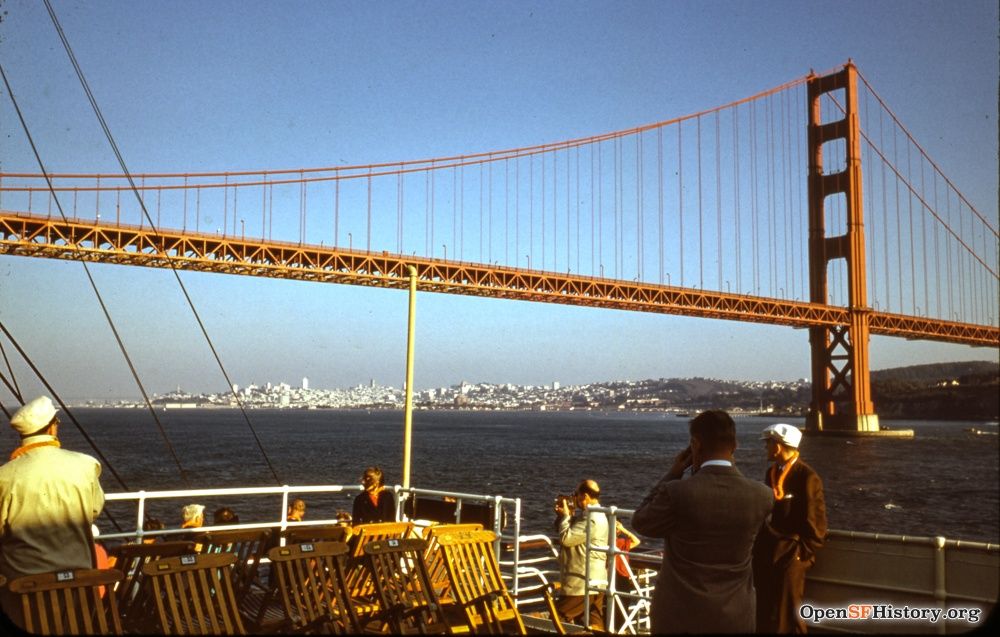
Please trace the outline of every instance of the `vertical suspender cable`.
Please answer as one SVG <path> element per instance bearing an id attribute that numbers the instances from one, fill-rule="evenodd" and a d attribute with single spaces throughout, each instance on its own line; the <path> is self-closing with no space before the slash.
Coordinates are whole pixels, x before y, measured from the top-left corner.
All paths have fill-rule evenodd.
<path id="1" fill-rule="evenodd" d="M 947 236 L 944 237 L 946 251 L 947 279 L 946 279 L 948 294 L 948 313 L 945 319 L 951 321 L 954 317 L 953 292 L 954 282 L 952 270 L 951 242 Z M 947 212 L 947 219 L 945 223 L 946 228 L 952 227 L 952 211 L 950 197 L 950 189 L 945 187 L 945 193 Z"/>
<path id="2" fill-rule="evenodd" d="M 741 249 L 742 237 L 740 225 L 741 210 L 740 201 L 740 161 L 739 128 L 738 124 L 739 116 L 739 107 L 738 105 L 733 108 L 733 138 L 734 150 L 733 155 L 734 177 L 735 232 L 736 256 L 736 279 L 735 284 L 736 292 L 740 294 L 742 282 L 742 266 Z"/>
<path id="3" fill-rule="evenodd" d="M 576 177 L 575 184 L 575 201 L 576 223 L 576 243 L 577 265 L 577 272 L 581 274 L 581 251 L 580 228 L 580 147 L 575 148 L 575 173 Z"/>
<path id="4" fill-rule="evenodd" d="M 541 162 L 541 208 L 540 212 L 541 222 L 541 269 L 545 269 L 546 265 L 546 237 L 545 233 L 546 223 L 546 157 L 544 153 L 540 156 Z"/>
<path id="5" fill-rule="evenodd" d="M 912 191 L 908 193 L 908 206 L 909 230 L 910 248 L 911 298 L 911 313 L 916 315 L 916 300 L 917 294 L 916 290 L 917 282 L 915 270 L 915 261 L 916 257 L 914 237 L 913 214 L 913 196 Z M 911 187 L 913 182 L 912 177 L 911 153 L 910 151 L 911 145 L 907 144 L 906 152 L 907 158 L 907 180 Z"/>
<path id="6" fill-rule="evenodd" d="M 596 229 L 594 222 L 594 211 L 597 209 L 594 203 L 594 143 L 588 144 L 590 151 L 590 275 L 597 275 L 597 256 L 594 249 L 597 244 Z"/>
<path id="7" fill-rule="evenodd" d="M 875 184 L 875 174 L 872 150 L 873 143 L 868 138 L 862 151 L 868 155 L 864 163 L 868 168 L 862 173 L 867 182 L 864 188 L 866 199 L 866 215 L 868 219 L 868 235 L 866 243 L 867 261 L 872 266 L 868 268 L 867 276 L 869 283 L 871 300 L 870 304 L 874 307 L 879 305 L 879 295 L 876 246 L 878 245 L 878 225 L 876 221 L 874 198 Z M 869 106 L 868 93 L 865 91 L 864 118 L 866 127 L 873 127 L 872 121 L 869 114 Z"/>
<path id="8" fill-rule="evenodd" d="M 485 207 L 484 192 L 484 168 L 482 163 L 480 161 L 479 168 L 479 183 L 480 205 L 480 225 L 479 241 L 480 245 L 479 258 L 481 262 L 484 260 L 484 211 Z"/>
<path id="9" fill-rule="evenodd" d="M 663 126 L 657 128 L 657 179 L 658 201 L 658 235 L 659 265 L 658 274 L 660 285 L 664 283 L 665 268 L 664 241 L 664 214 L 663 183 Z"/>
<path id="10" fill-rule="evenodd" d="M 722 204 L 721 147 L 721 140 L 720 111 L 715 111 L 715 175 L 716 187 L 715 196 L 716 202 L 717 264 L 717 289 L 721 292 L 723 288 L 723 274 L 724 270 L 723 247 Z"/>
<path id="11" fill-rule="evenodd" d="M 457 167 L 453 167 L 452 171 L 453 183 L 453 194 L 452 198 L 453 208 L 452 239 L 453 258 L 457 258 L 457 224 L 458 202 L 458 191 L 457 193 L 458 182 Z"/>
<path id="12" fill-rule="evenodd" d="M 493 175 L 493 162 L 491 157 L 489 162 L 488 177 L 488 186 L 487 190 L 488 196 L 488 216 L 487 251 L 488 263 L 493 264 L 492 253 L 492 247 L 494 238 L 493 227 Z"/>
<path id="13" fill-rule="evenodd" d="M 553 260 L 553 271 L 558 271 L 559 268 L 558 263 L 558 192 L 558 151 L 553 151 L 553 168 L 552 173 L 553 177 L 552 194 L 552 209 L 553 215 L 552 232 L 553 250 L 552 248 Z"/>
<path id="14" fill-rule="evenodd" d="M 643 235 L 642 212 L 643 204 L 642 193 L 643 189 L 642 178 L 642 133 L 638 132 L 636 138 L 636 202 L 637 228 L 636 233 L 637 237 L 637 279 L 643 280 L 643 264 L 644 258 L 642 244 Z"/>
<path id="15" fill-rule="evenodd" d="M 367 222 L 366 241 L 367 251 L 371 253 L 372 223 L 372 181 L 371 168 L 369 168 L 369 173 L 367 177 Z M 433 216 L 432 218 L 432 233 L 433 231 Z"/>
<path id="16" fill-rule="evenodd" d="M 897 269 L 899 278 L 898 280 L 899 300 L 898 312 L 903 312 L 904 303 L 903 296 L 903 286 L 902 247 L 900 244 L 902 237 L 901 232 L 900 209 L 899 182 L 900 180 L 898 177 L 894 180 L 895 190 L 896 234 Z M 893 129 L 893 165 L 898 167 L 898 130 L 895 126 Z"/>
<path id="17" fill-rule="evenodd" d="M 933 235 L 935 267 L 934 268 L 935 282 L 936 290 L 935 288 L 936 313 L 935 318 L 942 318 L 941 297 L 941 275 L 938 240 L 938 232 L 939 224 L 933 226 L 934 236 Z M 938 195 L 937 174 L 932 172 L 933 182 L 933 211 L 937 210 L 939 206 Z"/>
<path id="18" fill-rule="evenodd" d="M 519 155 L 515 160 L 515 246 L 515 264 L 519 263 L 520 255 L 520 192 L 520 169 L 521 159 Z"/>
<path id="19" fill-rule="evenodd" d="M 433 256 L 435 242 L 435 215 L 436 207 L 435 203 L 436 185 L 436 172 L 434 164 L 434 159 L 431 163 L 431 168 L 429 172 L 430 180 L 430 237 L 429 250 L 427 254 L 428 257 Z"/>
<path id="20" fill-rule="evenodd" d="M 888 240 L 889 233 L 888 228 L 888 211 L 887 194 L 886 171 L 886 161 L 881 161 L 882 191 L 883 251 L 885 274 L 885 303 L 887 312 L 891 307 L 891 295 L 889 260 L 890 254 Z M 879 144 L 880 148 L 884 148 L 884 125 L 883 120 L 884 111 L 880 109 L 879 114 Z"/>
<path id="21" fill-rule="evenodd" d="M 598 263 L 600 276 L 604 278 L 603 257 L 603 160 L 602 142 L 597 142 L 598 152 L 598 187 L 597 204 L 598 214 L 597 218 L 598 238 Z"/>
<path id="22" fill-rule="evenodd" d="M 927 279 L 927 263 L 930 259 L 927 258 L 927 216 L 925 213 L 926 206 L 921 203 L 920 210 L 920 259 L 923 263 L 924 269 L 924 310 L 927 316 L 931 316 L 931 299 Z M 920 197 L 923 201 L 927 201 L 927 191 L 925 187 L 924 176 L 924 160 L 920 156 Z"/>
<path id="23" fill-rule="evenodd" d="M 683 287 L 685 283 L 684 274 L 684 238 L 683 195 L 683 172 L 682 149 L 682 132 L 683 122 L 678 122 L 678 199 L 679 233 L 678 237 L 679 249 L 679 285 Z"/>
<path id="24" fill-rule="evenodd" d="M 697 124 L 697 166 L 698 188 L 698 201 L 699 221 L 698 225 L 699 233 L 699 287 L 704 289 L 704 261 L 703 224 L 702 162 L 701 151 L 701 118 L 699 115 L 696 120 Z"/>

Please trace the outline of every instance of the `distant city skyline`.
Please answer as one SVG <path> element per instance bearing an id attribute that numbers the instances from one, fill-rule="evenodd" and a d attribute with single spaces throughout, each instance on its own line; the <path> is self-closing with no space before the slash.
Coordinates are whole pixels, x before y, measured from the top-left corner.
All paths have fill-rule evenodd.
<path id="1" fill-rule="evenodd" d="M 990 219 L 997 219 L 998 8 L 996 2 L 845 2 L 830 6 L 792 2 L 735 2 L 309 3 L 276 7 L 267 3 L 135 3 L 64 1 L 54 6 L 131 172 L 238 170 L 390 162 L 533 145 L 620 130 L 717 106 L 852 59 L 958 188 Z M 325 387 L 350 387 L 370 380 L 401 388 L 405 370 L 407 300 L 406 291 L 190 272 L 180 274 L 230 378 L 225 380 L 170 271 L 93 263 L 90 268 L 147 392 L 162 394 L 179 385 L 210 391 L 270 378 Z M 698 376 L 732 381 L 810 378 L 808 332 L 787 327 L 422 292 L 418 295 L 415 388 L 424 389 L 466 381 L 533 385 Z M 0 255 L 0 317 L 55 389 L 68 399 L 134 398 L 140 394 L 79 263 Z M 28 0 L 6 0 L 0 30 L 0 57 L 49 171 L 119 171 L 42 4 Z M 874 370 L 933 361 L 998 360 L 997 350 L 873 336 L 870 361 Z M 5 90 L 0 95 L 0 173 L 39 171 Z M 6 340 L 0 339 L 17 383 L 28 396 L 46 392 Z M 14 402 L 0 386 L 0 401 Z"/>

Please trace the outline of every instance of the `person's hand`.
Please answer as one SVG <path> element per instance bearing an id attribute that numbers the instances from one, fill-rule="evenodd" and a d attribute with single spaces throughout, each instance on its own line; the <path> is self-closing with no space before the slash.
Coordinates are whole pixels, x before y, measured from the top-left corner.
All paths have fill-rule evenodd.
<path id="1" fill-rule="evenodd" d="M 564 498 L 557 498 L 555 502 L 554 509 L 556 513 L 562 516 L 566 516 L 570 514 L 567 504 Z"/>
<path id="2" fill-rule="evenodd" d="M 692 465 L 692 454 L 691 447 L 689 446 L 676 455 L 668 475 L 671 479 L 680 479 L 685 470 Z"/>

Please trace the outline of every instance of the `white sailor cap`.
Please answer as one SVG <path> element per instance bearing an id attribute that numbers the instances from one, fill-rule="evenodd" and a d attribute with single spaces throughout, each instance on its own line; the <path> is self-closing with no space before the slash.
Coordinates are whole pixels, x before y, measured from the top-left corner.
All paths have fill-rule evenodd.
<path id="1" fill-rule="evenodd" d="M 789 424 L 782 423 L 778 423 L 767 426 L 762 432 L 760 437 L 762 440 L 767 439 L 772 439 L 786 446 L 797 449 L 802 437 L 802 431 L 796 427 Z"/>
<path id="2" fill-rule="evenodd" d="M 10 421 L 10 425 L 23 437 L 33 434 L 45 428 L 56 414 L 57 410 L 48 396 L 41 396 L 29 402 L 16 411 Z"/>

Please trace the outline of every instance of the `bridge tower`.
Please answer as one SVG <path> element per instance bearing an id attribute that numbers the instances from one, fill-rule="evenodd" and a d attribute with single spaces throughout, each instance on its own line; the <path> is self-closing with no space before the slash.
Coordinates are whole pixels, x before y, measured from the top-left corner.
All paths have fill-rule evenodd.
<path id="1" fill-rule="evenodd" d="M 810 328 L 812 368 L 812 400 L 806 430 L 873 432 L 879 431 L 878 419 L 871 399 L 869 359 L 869 314 L 867 299 L 860 132 L 857 104 L 857 69 L 850 61 L 841 71 L 825 76 L 811 76 L 807 83 L 809 117 L 808 134 L 809 167 L 808 180 L 809 228 L 810 301 L 816 303 L 828 304 L 828 267 L 831 261 L 844 258 L 846 266 L 849 321 L 847 325 Z M 826 230 L 827 197 L 843 194 L 846 211 L 846 235 L 828 236 Z M 821 117 L 821 97 L 826 93 L 841 90 L 845 114 L 842 119 L 823 123 Z M 840 172 L 824 174 L 824 143 L 843 141 L 829 146 L 834 149 L 843 148 L 846 155 L 846 168 Z"/>

